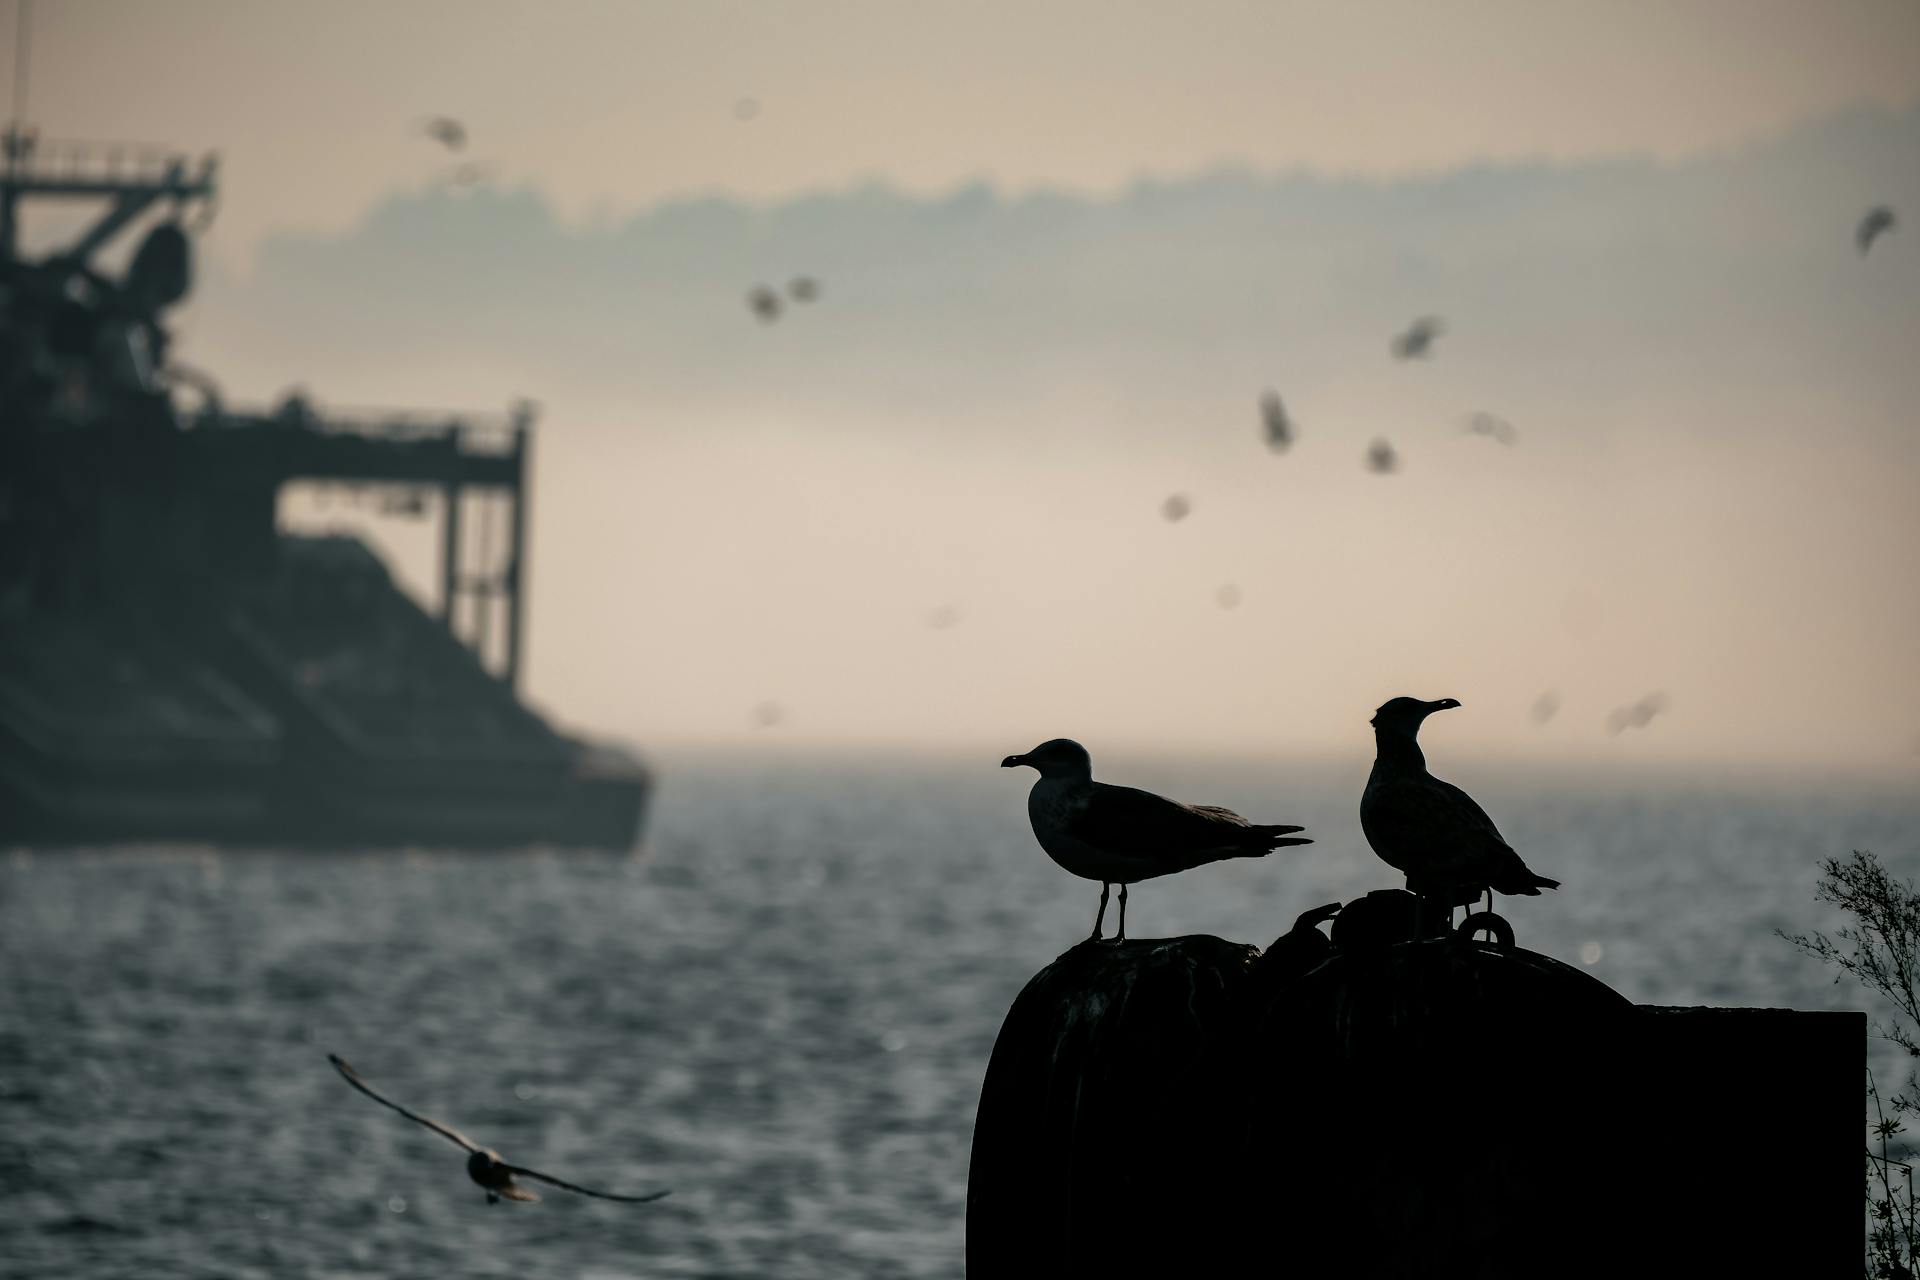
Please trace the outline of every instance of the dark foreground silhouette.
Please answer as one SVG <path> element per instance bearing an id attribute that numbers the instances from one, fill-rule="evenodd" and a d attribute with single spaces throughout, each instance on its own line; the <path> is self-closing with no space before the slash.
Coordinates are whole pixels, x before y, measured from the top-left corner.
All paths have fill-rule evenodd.
<path id="1" fill-rule="evenodd" d="M 1411 941 L 1409 894 L 1386 889 L 1340 909 L 1329 940 L 1316 926 L 1333 908 L 1315 908 L 1266 950 L 1207 936 L 1074 946 L 1033 978 L 1008 1010 L 983 1082 L 970 1162 L 966 1263 L 969 1276 L 1293 1276 L 1496 1277 L 1857 1273 L 1861 1242 L 1858 1084 L 1865 1064 L 1863 1014 L 1636 1006 L 1585 972 L 1525 949 L 1468 942 L 1456 934 Z"/>
<path id="2" fill-rule="evenodd" d="M 536 1203 L 541 1196 L 517 1184 L 515 1176 L 532 1178 L 573 1192 L 597 1198 L 630 1203 L 648 1203 L 671 1194 L 667 1190 L 636 1196 L 597 1191 L 527 1168 L 505 1163 L 494 1150 L 481 1147 L 456 1129 L 391 1101 L 372 1089 L 349 1064 L 336 1055 L 329 1053 L 328 1059 L 347 1082 L 368 1097 L 437 1133 L 469 1152 L 466 1168 L 469 1178 L 486 1191 L 488 1205 L 503 1199 Z"/>

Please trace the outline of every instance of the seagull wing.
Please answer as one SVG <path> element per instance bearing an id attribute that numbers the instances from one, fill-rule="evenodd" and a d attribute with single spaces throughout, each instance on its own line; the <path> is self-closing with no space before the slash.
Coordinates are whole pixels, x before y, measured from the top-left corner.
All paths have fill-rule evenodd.
<path id="1" fill-rule="evenodd" d="M 533 1178 L 570 1191 L 592 1197 L 630 1203 L 645 1203 L 661 1199 L 672 1193 L 668 1189 L 641 1196 L 623 1195 L 592 1190 L 528 1168 L 508 1165 L 507 1169 L 516 1176 Z"/>
<path id="2" fill-rule="evenodd" d="M 1084 803 L 1071 812 L 1066 829 L 1075 839 L 1114 855 L 1154 863 L 1184 863 L 1191 855 L 1213 853 L 1224 856 L 1233 850 L 1261 854 L 1274 847 L 1311 843 L 1308 839 L 1282 838 L 1302 829 L 1298 826 L 1257 826 L 1231 810 L 1214 806 L 1191 806 L 1137 789 L 1094 783 Z"/>
<path id="3" fill-rule="evenodd" d="M 1391 864 L 1410 874 L 1453 882 L 1472 881 L 1485 874 L 1484 863 L 1502 853 L 1517 859 L 1485 812 L 1463 791 L 1428 775 L 1393 779 L 1373 784 L 1361 818 L 1369 841 Z"/>
<path id="4" fill-rule="evenodd" d="M 438 1133 L 470 1152 L 476 1153 L 484 1150 L 467 1137 L 451 1127 L 399 1105 L 384 1097 L 370 1087 L 351 1066 L 337 1055 L 328 1053 L 329 1060 L 346 1081 L 355 1088 L 381 1104 Z"/>

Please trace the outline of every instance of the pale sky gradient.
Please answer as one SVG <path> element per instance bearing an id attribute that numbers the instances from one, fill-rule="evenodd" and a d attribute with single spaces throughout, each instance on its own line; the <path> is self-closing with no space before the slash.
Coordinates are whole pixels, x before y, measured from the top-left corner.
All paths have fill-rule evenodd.
<path id="1" fill-rule="evenodd" d="M 1366 752 L 1370 708 L 1393 693 L 1462 699 L 1443 730 L 1451 749 L 1486 757 L 1920 770 L 1920 589 L 1911 568 L 1920 518 L 1920 4 L 831 5 L 129 4 L 37 3 L 31 115 L 49 137 L 141 139 L 221 152 L 223 198 L 199 292 L 180 317 L 181 352 L 243 398 L 304 382 L 325 402 L 493 408 L 526 394 L 546 405 L 535 477 L 531 695 L 566 722 L 649 744 L 819 742 L 1009 751 L 1064 733 L 1102 750 Z M 416 128 L 436 112 L 465 120 L 491 184 L 465 198 L 440 189 L 451 164 Z M 764 329 L 740 305 L 746 287 L 805 269 L 827 281 L 823 302 Z M 1387 335 L 1428 310 L 1452 324 L 1430 364 L 1389 361 Z M 1277 385 L 1303 426 L 1285 458 L 1260 448 L 1254 401 Z M 432 580 L 424 530 L 384 523 L 377 534 L 404 580 Z M 1850 246 L 1852 222 L 1875 200 L 1895 202 L 1905 224 L 1862 263 Z M 1657 688 L 1674 706 L 1648 730 L 1607 737 L 1607 712 Z M 1459 430 L 1472 409 L 1495 408 L 1522 429 L 1511 451 Z M 1358 458 L 1374 435 L 1391 436 L 1408 464 L 1396 477 L 1368 476 Z M 1170 490 L 1194 494 L 1195 515 L 1169 526 L 1157 508 Z M 304 528 L 357 523 L 295 500 Z M 1526 713 L 1550 689 L 1563 710 L 1541 728 Z M 790 714 L 769 732 L 750 713 L 769 698 Z"/>
<path id="2" fill-rule="evenodd" d="M 345 229 L 381 196 L 445 170 L 417 123 L 442 112 L 467 123 L 471 157 L 506 183 L 532 182 L 569 218 L 628 213 L 666 197 L 710 190 L 770 199 L 877 177 L 922 193 L 982 178 L 1016 190 L 1045 185 L 1110 193 L 1147 174 L 1175 178 L 1227 163 L 1268 171 L 1393 175 L 1486 161 L 1645 153 L 1669 159 L 1771 136 L 1798 121 L 1862 103 L 1902 108 L 1920 97 L 1920 5 L 1910 0 L 1717 0 L 1707 3 L 1487 0 L 1447 3 L 1253 3 L 1246 0 L 961 0 L 954 2 L 483 3 L 479 2 L 40 0 L 33 8 L 31 114 L 50 136 L 148 141 L 220 152 L 227 164 L 221 230 L 209 250 L 233 263 L 273 229 Z M 761 107 L 750 124 L 733 118 L 742 97 Z M 0 72 L 11 76 L 12 21 Z"/>

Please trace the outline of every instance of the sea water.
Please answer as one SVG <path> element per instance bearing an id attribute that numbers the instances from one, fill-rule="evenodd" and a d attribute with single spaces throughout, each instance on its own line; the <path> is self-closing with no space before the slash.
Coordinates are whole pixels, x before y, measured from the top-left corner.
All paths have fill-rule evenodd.
<path id="1" fill-rule="evenodd" d="M 709 760 L 667 761 L 645 846 L 634 854 L 216 851 L 178 846 L 0 854 L 0 1274 L 27 1277 L 463 1276 L 956 1277 L 962 1274 L 967 1163 L 979 1086 L 1002 1016 L 1029 976 L 1089 931 L 1099 889 L 1057 870 L 1031 842 L 1023 806 L 1030 775 L 981 761 Z M 1901 875 L 1920 874 L 1920 800 L 1911 788 L 1455 770 L 1537 871 L 1563 880 L 1560 892 L 1500 903 L 1523 945 L 1582 967 L 1637 1002 L 1870 1009 L 1861 992 L 1774 935 L 1841 923 L 1812 897 L 1820 859 L 1871 848 Z M 1356 813 L 1365 760 L 1307 766 L 1137 761 L 1102 774 L 1267 821 L 1305 823 L 1318 843 L 1136 886 L 1127 923 L 1132 937 L 1206 933 L 1266 945 L 1303 909 L 1398 883 L 1365 846 Z M 645 1207 L 599 1202 L 541 1186 L 544 1204 L 487 1206 L 451 1143 L 356 1094 L 327 1065 L 332 1051 L 398 1101 L 451 1123 L 513 1161 L 598 1188 L 674 1194 Z M 1899 1080 L 1905 1063 L 1876 1049 L 1882 1076 Z"/>

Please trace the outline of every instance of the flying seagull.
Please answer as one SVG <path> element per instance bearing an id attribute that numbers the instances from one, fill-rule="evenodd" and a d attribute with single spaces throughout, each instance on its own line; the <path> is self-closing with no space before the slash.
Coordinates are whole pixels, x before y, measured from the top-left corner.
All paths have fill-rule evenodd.
<path id="1" fill-rule="evenodd" d="M 1075 741 L 1054 738 L 1027 753 L 1007 756 L 1001 767 L 1032 766 L 1040 775 L 1029 794 L 1028 809 L 1033 832 L 1048 856 L 1069 873 L 1103 883 L 1092 939 L 1100 940 L 1111 883 L 1120 883 L 1120 919 L 1115 941 L 1123 940 L 1129 884 L 1229 858 L 1264 856 L 1275 848 L 1313 843 L 1309 838 L 1291 838 L 1303 828 L 1295 825 L 1255 825 L 1226 808 L 1182 804 L 1141 790 L 1093 782 L 1088 751 Z"/>
<path id="2" fill-rule="evenodd" d="M 1191 502 L 1187 495 L 1176 493 L 1166 498 L 1162 505 L 1162 515 L 1168 522 L 1178 522 L 1191 513 Z"/>
<path id="3" fill-rule="evenodd" d="M 1889 206 L 1881 205 L 1873 208 L 1863 217 L 1856 229 L 1856 244 L 1860 255 L 1866 255 L 1878 237 L 1898 226 L 1894 212 Z"/>
<path id="4" fill-rule="evenodd" d="M 1428 316 L 1415 319 L 1405 332 L 1394 336 L 1390 344 L 1390 349 L 1395 358 L 1403 360 L 1427 357 L 1434 339 L 1445 331 L 1441 318 Z"/>
<path id="5" fill-rule="evenodd" d="M 803 275 L 794 278 L 788 285 L 789 294 L 794 301 L 805 303 L 816 301 L 820 294 L 820 287 L 818 281 L 812 277 Z"/>
<path id="6" fill-rule="evenodd" d="M 1377 474 L 1390 474 L 1398 468 L 1398 456 L 1391 443 L 1381 437 L 1370 445 L 1366 455 L 1368 469 Z"/>
<path id="7" fill-rule="evenodd" d="M 467 131 L 461 122 L 453 118 L 445 116 L 438 116 L 429 120 L 424 127 L 425 134 L 451 151 L 458 151 L 464 148 L 467 141 Z"/>
<path id="8" fill-rule="evenodd" d="M 1288 416 L 1281 399 L 1276 392 L 1269 390 L 1262 395 L 1260 406 L 1267 446 L 1277 452 L 1283 452 L 1292 444 L 1296 433 L 1294 425 Z"/>
<path id="9" fill-rule="evenodd" d="M 766 286 L 757 286 L 748 294 L 748 303 L 755 316 L 764 323 L 771 323 L 778 319 L 781 311 L 781 299 L 779 294 Z"/>
<path id="10" fill-rule="evenodd" d="M 1376 739 L 1376 757 L 1359 809 L 1364 834 L 1378 856 L 1407 875 L 1407 887 L 1419 896 L 1452 905 L 1469 905 L 1484 891 L 1537 897 L 1541 888 L 1558 888 L 1560 882 L 1534 874 L 1502 837 L 1491 819 L 1464 791 L 1430 775 L 1416 737 L 1421 724 L 1429 714 L 1462 705 L 1451 697 L 1429 702 L 1398 696 L 1379 708 L 1372 720 Z"/>
<path id="11" fill-rule="evenodd" d="M 628 1196 L 592 1190 L 534 1170 L 505 1163 L 494 1150 L 483 1148 L 455 1129 L 390 1101 L 372 1089 L 351 1066 L 337 1055 L 329 1053 L 327 1058 L 350 1085 L 383 1105 L 432 1130 L 468 1151 L 467 1172 L 470 1179 L 486 1191 L 488 1205 L 503 1199 L 535 1203 L 541 1196 L 517 1184 L 515 1175 L 531 1178 L 590 1197 L 632 1203 L 644 1203 L 660 1199 L 671 1193 L 665 1190 L 642 1196 Z"/>
<path id="12" fill-rule="evenodd" d="M 1517 440 L 1517 432 L 1510 422 L 1493 414 L 1485 412 L 1476 412 L 1467 420 L 1466 429 L 1469 433 L 1488 436 L 1503 445 L 1511 446 Z"/>

